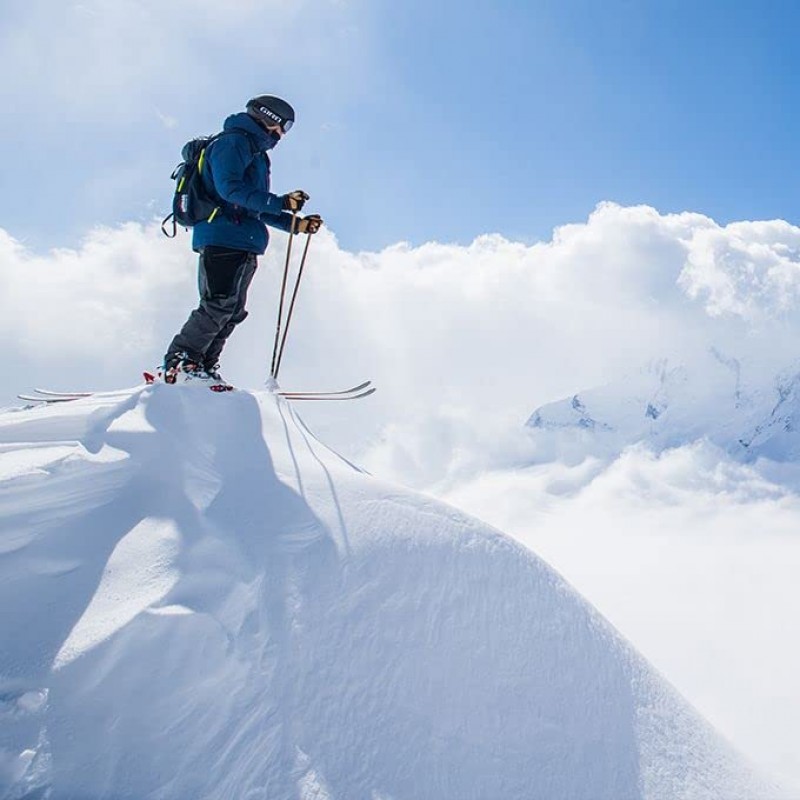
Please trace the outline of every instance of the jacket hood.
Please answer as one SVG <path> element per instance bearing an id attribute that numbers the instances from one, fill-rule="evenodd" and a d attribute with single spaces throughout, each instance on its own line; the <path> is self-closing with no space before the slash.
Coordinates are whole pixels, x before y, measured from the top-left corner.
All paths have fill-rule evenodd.
<path id="1" fill-rule="evenodd" d="M 279 139 L 267 133 L 260 124 L 244 112 L 240 112 L 227 117 L 222 128 L 226 131 L 236 129 L 243 130 L 250 134 L 257 142 L 259 150 L 268 150 L 273 148 Z"/>

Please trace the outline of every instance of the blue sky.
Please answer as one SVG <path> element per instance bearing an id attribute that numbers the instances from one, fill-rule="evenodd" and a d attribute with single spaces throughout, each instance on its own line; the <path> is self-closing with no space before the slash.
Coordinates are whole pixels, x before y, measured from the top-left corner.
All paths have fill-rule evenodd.
<path id="1" fill-rule="evenodd" d="M 274 153 L 274 190 L 305 188 L 346 249 L 377 249 L 401 240 L 467 242 L 483 232 L 498 232 L 525 242 L 548 236 L 555 225 L 583 220 L 600 200 L 653 205 L 661 211 L 697 210 L 723 222 L 741 219 L 796 218 L 799 132 L 796 39 L 800 7 L 792 2 L 582 0 L 391 2 L 387 0 L 239 0 L 225 4 L 179 0 L 165 6 L 152 0 L 68 3 L 12 0 L 0 10 L 0 65 L 6 78 L 0 92 L 4 107 L 0 128 L 5 154 L 1 226 L 34 249 L 75 244 L 92 225 L 150 219 L 167 211 L 171 189 L 169 174 L 187 137 L 216 130 L 226 114 L 239 109 L 252 93 L 275 92 L 296 103 L 299 124 Z"/>

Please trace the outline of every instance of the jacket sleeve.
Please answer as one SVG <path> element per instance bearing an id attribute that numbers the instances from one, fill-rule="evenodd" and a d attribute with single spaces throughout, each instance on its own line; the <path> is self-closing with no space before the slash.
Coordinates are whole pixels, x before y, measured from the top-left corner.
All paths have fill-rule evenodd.
<path id="1" fill-rule="evenodd" d="M 214 142 L 209 151 L 209 162 L 213 184 L 218 196 L 227 202 L 238 206 L 257 215 L 265 212 L 277 215 L 282 211 L 282 198 L 275 194 L 258 189 L 246 180 L 245 173 L 253 159 L 251 147 L 244 135 L 230 135 L 221 137 Z"/>
<path id="2" fill-rule="evenodd" d="M 284 212 L 284 213 L 275 214 L 268 212 L 264 212 L 258 215 L 259 220 L 264 223 L 280 230 L 287 232 L 291 231 L 292 219 L 292 214 Z"/>

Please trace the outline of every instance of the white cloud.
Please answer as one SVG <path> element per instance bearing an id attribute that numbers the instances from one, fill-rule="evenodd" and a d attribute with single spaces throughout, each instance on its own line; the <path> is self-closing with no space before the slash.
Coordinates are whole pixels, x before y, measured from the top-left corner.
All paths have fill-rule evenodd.
<path id="1" fill-rule="evenodd" d="M 713 227 L 697 232 L 693 239 L 687 264 L 678 281 L 690 297 L 702 299 L 709 314 L 716 316 L 727 314 L 736 315 L 753 322 L 766 318 L 789 317 L 796 323 L 800 298 L 800 230 L 783 220 L 765 222 L 733 224 L 724 229 Z"/>
<path id="2" fill-rule="evenodd" d="M 343 252 L 328 230 L 314 239 L 281 377 L 285 384 L 302 388 L 347 385 L 372 377 L 380 392 L 358 408 L 306 408 L 306 415 L 347 450 L 403 479 L 422 486 L 508 457 L 523 459 L 524 446 L 509 442 L 535 406 L 616 377 L 656 355 L 684 357 L 712 343 L 735 355 L 745 351 L 780 366 L 797 355 L 798 332 L 782 311 L 800 284 L 792 249 L 800 231 L 785 223 L 739 223 L 725 228 L 698 214 L 661 215 L 647 207 L 624 208 L 605 203 L 584 223 L 560 227 L 550 241 L 528 246 L 493 235 L 479 237 L 469 247 L 432 243 L 416 248 L 400 244 L 372 254 Z M 0 241 L 0 261 L 6 286 L 0 302 L 0 333 L 17 383 L 8 393 L 62 374 L 59 365 L 68 364 L 75 384 L 107 387 L 135 382 L 142 368 L 153 366 L 196 300 L 193 257 L 184 235 L 174 242 L 163 239 L 156 225 L 94 230 L 79 249 L 34 255 L 5 233 Z M 285 237 L 277 233 L 250 292 L 251 319 L 234 335 L 224 362 L 228 373 L 238 384 L 260 386 L 271 351 Z M 749 316 L 716 314 L 717 307 L 692 299 L 702 275 L 713 274 L 734 282 L 743 274 L 765 274 L 772 289 L 748 298 Z M 762 265 L 779 257 L 782 270 L 771 272 Z"/>
<path id="3" fill-rule="evenodd" d="M 3 391 L 9 395 L 34 383 L 80 384 L 89 386 L 134 385 L 141 371 L 133 366 L 150 364 L 160 345 L 159 334 L 172 322 L 175 296 L 190 296 L 194 280 L 191 255 L 156 235 L 156 229 L 130 224 L 114 229 L 96 229 L 78 250 L 55 250 L 42 257 L 33 254 L 0 230 L 0 264 L 4 276 L 0 336 L 6 356 Z"/>
<path id="4" fill-rule="evenodd" d="M 154 109 L 156 116 L 162 124 L 166 129 L 173 129 L 179 126 L 178 120 L 174 117 L 170 115 L 162 113 L 159 109 Z"/>

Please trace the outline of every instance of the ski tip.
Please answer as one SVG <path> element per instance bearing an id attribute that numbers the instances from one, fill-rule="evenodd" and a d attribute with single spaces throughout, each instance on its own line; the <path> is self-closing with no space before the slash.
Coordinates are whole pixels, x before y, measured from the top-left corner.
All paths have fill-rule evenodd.
<path id="1" fill-rule="evenodd" d="M 374 387 L 364 391 L 354 394 L 332 393 L 333 394 L 317 393 L 281 393 L 280 396 L 290 401 L 341 401 L 362 399 L 375 393 L 378 390 Z"/>
<path id="2" fill-rule="evenodd" d="M 143 377 L 146 384 L 152 384 L 156 382 L 156 376 L 148 371 L 143 372 Z"/>
<path id="3" fill-rule="evenodd" d="M 277 394 L 283 397 L 295 397 L 302 396 L 311 398 L 316 397 L 333 399 L 337 398 L 344 399 L 354 399 L 362 395 L 358 394 L 371 385 L 372 381 L 368 380 L 362 383 L 344 390 L 336 391 L 278 391 Z"/>

